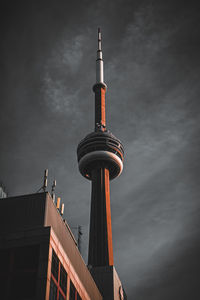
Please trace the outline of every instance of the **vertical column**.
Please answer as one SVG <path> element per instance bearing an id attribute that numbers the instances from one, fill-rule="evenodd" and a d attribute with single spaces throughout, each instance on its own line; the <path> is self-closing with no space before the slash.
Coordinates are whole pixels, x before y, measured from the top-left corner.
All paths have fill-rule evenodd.
<path id="1" fill-rule="evenodd" d="M 111 219 L 110 200 L 109 177 L 109 170 L 100 166 L 92 171 L 92 196 L 91 203 L 90 226 L 89 249 L 88 264 L 93 267 L 100 266 L 113 266 L 113 257 L 112 236 Z"/>

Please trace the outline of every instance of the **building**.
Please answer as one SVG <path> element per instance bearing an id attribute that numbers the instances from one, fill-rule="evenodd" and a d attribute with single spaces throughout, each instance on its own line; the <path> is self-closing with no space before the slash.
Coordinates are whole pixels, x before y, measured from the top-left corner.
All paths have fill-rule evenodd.
<path id="1" fill-rule="evenodd" d="M 0 273 L 1 299 L 38 300 L 80 300 L 120 300 L 127 299 L 120 280 L 114 266 L 112 240 L 109 181 L 121 174 L 123 167 L 123 159 L 124 153 L 122 143 L 106 128 L 105 113 L 105 99 L 106 87 L 103 77 L 103 65 L 101 45 L 101 34 L 99 29 L 98 36 L 96 83 L 93 88 L 95 95 L 95 130 L 84 138 L 79 144 L 77 149 L 79 169 L 84 177 L 92 181 L 92 189 L 88 266 L 84 262 L 78 249 L 76 241 L 67 223 L 62 217 L 59 203 L 46 191 L 47 181 L 47 172 L 45 172 L 43 192 L 23 196 L 4 198 L 0 200 Z"/>
<path id="2" fill-rule="evenodd" d="M 0 199 L 0 266 L 1 300 L 12 299 L 56 300 L 69 299 L 93 299 L 100 300 L 102 297 L 86 265 L 81 256 L 74 238 L 69 227 L 62 217 L 48 192 L 34 194 Z"/>

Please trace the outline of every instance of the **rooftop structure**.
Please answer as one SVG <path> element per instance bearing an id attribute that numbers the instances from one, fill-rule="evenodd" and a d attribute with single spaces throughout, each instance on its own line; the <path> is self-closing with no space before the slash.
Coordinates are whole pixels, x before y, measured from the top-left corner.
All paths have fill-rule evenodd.
<path id="1" fill-rule="evenodd" d="M 70 300 L 102 300 L 102 296 L 99 291 L 79 251 L 74 237 L 67 223 L 62 217 L 56 205 L 48 192 L 44 192 L 22 196 L 5 198 L 0 200 L 0 264 L 1 300 L 11 299 L 30 300 L 61 300 L 65 299 Z"/>

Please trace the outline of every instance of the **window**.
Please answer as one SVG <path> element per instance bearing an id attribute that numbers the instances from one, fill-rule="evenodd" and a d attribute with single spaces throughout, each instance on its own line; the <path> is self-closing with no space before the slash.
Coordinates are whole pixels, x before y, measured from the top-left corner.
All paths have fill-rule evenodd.
<path id="1" fill-rule="evenodd" d="M 65 300 L 66 298 L 65 296 L 65 299 L 61 293 L 59 293 L 59 294 L 59 300 Z"/>
<path id="2" fill-rule="evenodd" d="M 77 300 L 82 300 L 82 299 L 77 291 Z"/>
<path id="3" fill-rule="evenodd" d="M 60 264 L 60 286 L 64 293 L 66 294 L 67 286 L 67 273 L 62 264 Z"/>
<path id="4" fill-rule="evenodd" d="M 64 267 L 60 261 L 54 250 L 52 248 L 52 259 L 51 272 L 50 293 L 49 300 L 66 300 L 67 296 L 67 283 L 68 275 Z M 72 281 L 70 280 L 69 300 L 82 300 L 82 299 L 76 289 Z"/>
<path id="5" fill-rule="evenodd" d="M 52 256 L 52 262 L 51 271 L 56 280 L 58 280 L 58 272 L 59 264 L 59 260 L 57 256 L 54 251 L 53 249 Z"/>
<path id="6" fill-rule="evenodd" d="M 70 295 L 69 299 L 71 300 L 75 300 L 76 289 L 75 288 L 71 280 L 70 283 Z"/>
<path id="7" fill-rule="evenodd" d="M 49 300 L 57 300 L 57 287 L 52 278 L 51 277 L 50 288 L 50 295 Z"/>
<path id="8" fill-rule="evenodd" d="M 67 287 L 67 273 L 64 267 L 59 260 L 59 259 L 54 250 L 52 250 L 52 259 L 51 272 L 51 276 L 50 295 L 49 300 L 64 300 L 66 299 Z"/>

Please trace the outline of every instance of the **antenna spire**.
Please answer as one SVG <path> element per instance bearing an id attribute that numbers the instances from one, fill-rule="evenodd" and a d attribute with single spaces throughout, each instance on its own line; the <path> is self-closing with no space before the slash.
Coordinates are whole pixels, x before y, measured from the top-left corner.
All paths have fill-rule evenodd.
<path id="1" fill-rule="evenodd" d="M 102 51 L 100 50 L 102 50 L 101 45 L 101 32 L 99 27 L 98 29 L 98 50 Z"/>
<path id="2" fill-rule="evenodd" d="M 101 32 L 99 27 L 98 30 L 98 47 L 97 51 L 96 68 L 96 84 L 102 84 L 106 87 L 105 83 L 104 82 L 104 73 L 103 62 L 102 49 L 101 36 Z"/>

